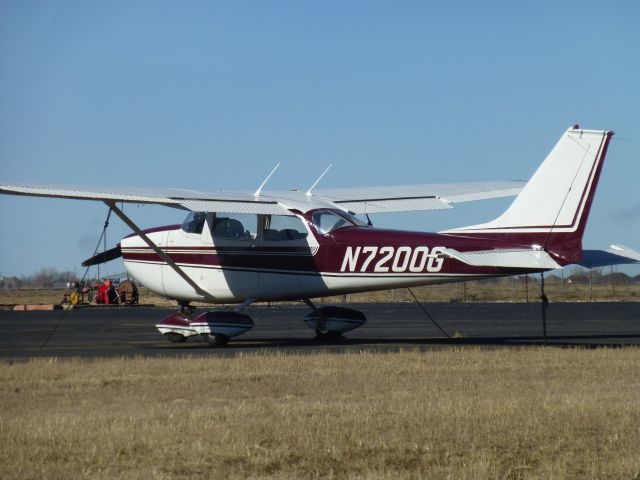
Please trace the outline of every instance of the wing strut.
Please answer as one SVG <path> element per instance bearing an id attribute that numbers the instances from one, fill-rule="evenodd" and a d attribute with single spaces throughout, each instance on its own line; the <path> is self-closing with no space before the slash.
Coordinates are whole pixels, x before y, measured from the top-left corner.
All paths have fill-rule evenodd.
<path id="1" fill-rule="evenodd" d="M 215 300 L 212 296 L 195 283 L 193 279 L 186 274 L 179 266 L 148 237 L 139 227 L 116 206 L 116 202 L 111 200 L 105 200 L 104 203 L 111 208 L 122 221 L 134 231 L 137 235 L 141 237 L 146 244 L 164 261 L 182 278 L 200 295 L 209 300 Z"/>

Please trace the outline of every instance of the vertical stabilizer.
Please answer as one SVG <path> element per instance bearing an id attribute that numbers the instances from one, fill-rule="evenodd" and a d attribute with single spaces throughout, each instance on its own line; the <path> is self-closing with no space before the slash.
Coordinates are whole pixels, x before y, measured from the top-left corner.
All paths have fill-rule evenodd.
<path id="1" fill-rule="evenodd" d="M 482 224 L 451 230 L 445 233 L 486 237 L 498 237 L 544 248 L 564 263 L 569 263 L 578 259 L 581 254 L 581 242 L 608 145 L 614 132 L 607 131 L 583 130 L 576 126 L 566 131 L 509 208 L 495 220 Z"/>

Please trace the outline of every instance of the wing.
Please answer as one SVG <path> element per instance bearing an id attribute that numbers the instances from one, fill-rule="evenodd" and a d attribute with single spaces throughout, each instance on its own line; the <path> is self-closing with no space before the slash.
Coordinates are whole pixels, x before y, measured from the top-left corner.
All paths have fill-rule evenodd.
<path id="1" fill-rule="evenodd" d="M 420 185 L 321 190 L 314 192 L 313 196 L 322 198 L 337 205 L 341 208 L 357 214 L 444 209 L 453 208 L 451 204 L 517 195 L 522 189 L 526 182 L 520 181 L 507 181 L 505 182 L 492 182 L 445 184 L 428 184 Z"/>
<path id="2" fill-rule="evenodd" d="M 371 213 L 429 210 L 451 208 L 454 203 L 464 202 L 517 195 L 526 182 L 513 181 L 509 182 L 440 184 L 321 190 L 309 195 L 297 190 L 274 192 L 265 192 L 258 196 L 248 192 L 221 191 L 213 192 L 203 192 L 181 189 L 170 189 L 152 190 L 133 188 L 10 184 L 0 183 L 0 193 L 19 195 L 145 204 L 155 204 L 195 211 L 219 211 L 264 214 L 288 214 L 291 207 L 305 212 L 317 208 L 336 208 L 358 214 Z"/>
<path id="3" fill-rule="evenodd" d="M 252 195 L 239 192 L 219 192 L 209 193 L 180 189 L 163 189 L 157 190 L 134 188 L 123 188 L 103 187 L 8 184 L 0 183 L 0 193 L 7 194 L 87 200 L 108 201 L 141 204 L 155 204 L 195 211 L 224 211 L 242 213 L 277 214 L 288 214 L 288 210 L 279 205 L 275 199 L 257 198 Z"/>

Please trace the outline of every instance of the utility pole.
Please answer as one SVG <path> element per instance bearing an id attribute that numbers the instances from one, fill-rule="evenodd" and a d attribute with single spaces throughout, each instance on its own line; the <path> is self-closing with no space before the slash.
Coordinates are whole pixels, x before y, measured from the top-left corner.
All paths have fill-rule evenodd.
<path id="1" fill-rule="evenodd" d="M 613 292 L 615 295 L 615 286 L 614 271 L 614 267 L 615 266 L 611 265 L 611 283 Z"/>

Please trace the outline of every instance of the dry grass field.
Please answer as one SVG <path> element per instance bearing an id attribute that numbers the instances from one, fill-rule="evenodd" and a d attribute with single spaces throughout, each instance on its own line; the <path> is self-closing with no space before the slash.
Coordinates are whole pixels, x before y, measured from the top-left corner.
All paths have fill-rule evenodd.
<path id="1" fill-rule="evenodd" d="M 255 354 L 224 358 L 62 360 L 37 358 L 23 363 L 0 362 L 0 479 L 138 479 L 271 478 L 275 479 L 336 478 L 368 479 L 429 478 L 484 479 L 640 478 L 640 352 L 639 348 L 595 349 L 512 348 L 495 350 L 459 349 L 389 354 L 368 353 L 292 355 Z"/>
<path id="2" fill-rule="evenodd" d="M 528 286 L 523 282 L 518 282 L 499 284 L 485 284 L 475 281 L 465 283 L 436 285 L 425 287 L 418 287 L 411 289 L 422 302 L 539 302 L 539 285 L 531 281 Z M 546 283 L 546 293 L 552 302 L 577 301 L 581 302 L 592 301 L 640 301 L 640 283 L 620 284 L 616 285 L 606 284 L 595 284 L 590 288 L 589 284 L 572 283 L 574 284 Z M 0 305 L 25 304 L 58 304 L 63 300 L 64 290 L 58 289 L 23 289 L 19 290 L 0 290 Z M 318 299 L 320 303 L 379 302 L 410 302 L 414 300 L 406 288 Z M 175 302 L 156 295 L 146 289 L 140 288 L 140 303 L 162 306 L 174 306 Z"/>

